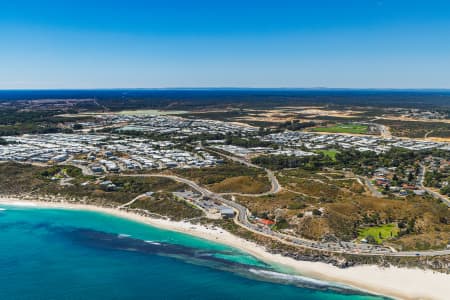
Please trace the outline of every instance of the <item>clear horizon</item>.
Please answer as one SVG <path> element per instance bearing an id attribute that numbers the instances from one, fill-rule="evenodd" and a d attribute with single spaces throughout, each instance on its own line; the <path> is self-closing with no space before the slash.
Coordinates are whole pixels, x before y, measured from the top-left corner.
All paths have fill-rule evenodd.
<path id="1" fill-rule="evenodd" d="M 272 86 L 264 87 L 220 87 L 212 86 L 210 87 L 112 87 L 104 88 L 100 87 L 86 88 L 79 88 L 75 87 L 65 88 L 0 88 L 0 91 L 72 91 L 83 91 L 120 90 L 158 90 L 162 91 L 167 90 L 209 90 L 251 90 L 281 90 L 293 91 L 297 90 L 302 91 L 319 91 L 323 90 L 338 91 L 406 91 L 431 91 L 429 92 L 440 91 L 450 92 L 450 88 L 403 88 L 399 87 L 387 88 L 380 87 L 367 88 L 363 87 L 359 88 L 349 87 L 270 87 Z"/>
<path id="2" fill-rule="evenodd" d="M 2 37 L 0 52 L 0 89 L 149 89 L 233 88 L 338 89 L 450 89 L 450 2 L 441 0 L 429 1 L 389 1 L 375 0 L 361 1 L 351 0 L 342 2 L 322 0 L 314 1 L 285 1 L 275 4 L 270 1 L 229 1 L 225 3 L 197 0 L 186 3 L 180 0 L 158 1 L 129 0 L 125 5 L 122 1 L 65 1 L 45 0 L 37 2 L 29 0 L 0 1 L 0 33 Z"/>

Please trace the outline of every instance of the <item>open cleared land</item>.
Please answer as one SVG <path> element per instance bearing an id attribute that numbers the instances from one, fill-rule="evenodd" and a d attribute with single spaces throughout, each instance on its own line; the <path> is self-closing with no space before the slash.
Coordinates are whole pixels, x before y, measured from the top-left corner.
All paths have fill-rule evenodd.
<path id="1" fill-rule="evenodd" d="M 307 123 L 312 121 L 321 126 L 312 128 L 309 130 L 316 132 L 356 134 L 371 134 L 372 132 L 368 125 L 361 125 L 349 123 L 350 122 L 364 122 L 375 123 L 383 125 L 392 130 L 393 136 L 416 138 L 427 138 L 431 140 L 442 141 L 450 141 L 450 124 L 448 119 L 438 120 L 429 119 L 427 120 L 416 120 L 399 115 L 395 117 L 385 117 L 386 113 L 391 113 L 391 111 L 382 108 L 370 107 L 353 107 L 349 109 L 345 106 L 334 106 L 331 108 L 324 106 L 301 106 L 297 107 L 293 107 L 279 107 L 275 109 L 255 109 L 241 108 L 239 109 L 231 108 L 227 111 L 217 111 L 205 109 L 201 111 L 191 112 L 184 115 L 195 118 L 196 117 L 208 118 L 225 121 L 232 121 L 250 124 L 254 126 L 262 126 L 266 128 L 286 128 L 285 124 L 289 124 L 294 121 L 302 123 Z M 293 130 L 302 130 L 308 127 L 300 127 Z"/>
<path id="2" fill-rule="evenodd" d="M 375 122 L 388 126 L 394 136 L 414 138 L 430 138 L 428 139 L 436 138 L 441 141 L 446 141 L 450 140 L 450 123 L 429 121 L 428 122 L 414 121 L 391 120 L 383 119 L 379 119 Z"/>
<path id="3" fill-rule="evenodd" d="M 115 114 L 124 115 L 175 115 L 188 113 L 185 111 L 179 111 L 171 110 L 167 111 L 157 110 L 123 110 L 125 111 L 120 111 Z"/>

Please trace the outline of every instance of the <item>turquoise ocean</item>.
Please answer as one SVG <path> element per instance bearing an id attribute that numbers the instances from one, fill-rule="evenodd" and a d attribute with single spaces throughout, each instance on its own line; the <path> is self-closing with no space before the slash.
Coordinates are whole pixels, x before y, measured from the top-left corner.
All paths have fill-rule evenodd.
<path id="1" fill-rule="evenodd" d="M 281 273 L 278 267 L 268 265 L 241 251 L 180 233 L 158 229 L 147 225 L 98 212 L 0 205 L 0 300 L 17 299 L 43 300 L 58 299 L 263 299 L 310 299 L 355 300 L 384 299 L 377 296 L 370 295 L 346 287 L 309 278 Z"/>

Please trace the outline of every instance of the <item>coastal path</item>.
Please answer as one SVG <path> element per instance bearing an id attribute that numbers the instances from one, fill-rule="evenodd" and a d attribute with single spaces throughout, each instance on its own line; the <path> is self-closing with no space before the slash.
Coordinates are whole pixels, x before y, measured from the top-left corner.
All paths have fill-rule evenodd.
<path id="1" fill-rule="evenodd" d="M 117 207 L 118 209 L 122 209 L 128 206 L 129 206 L 138 200 L 146 196 L 146 194 L 141 194 L 134 198 L 130 201 Z"/>
<path id="2" fill-rule="evenodd" d="M 277 240 L 282 243 L 289 245 L 325 252 L 341 253 L 357 255 L 374 256 L 390 256 L 405 257 L 424 256 L 428 257 L 433 256 L 450 255 L 450 249 L 435 251 L 404 251 L 394 252 L 391 248 L 374 245 L 351 243 L 353 242 L 321 242 L 288 235 L 273 231 L 267 227 L 257 225 L 249 221 L 250 213 L 247 208 L 231 200 L 226 199 L 220 194 L 215 193 L 207 189 L 188 179 L 173 175 L 159 174 L 123 174 L 118 176 L 131 177 L 159 177 L 168 178 L 186 184 L 204 196 L 214 199 L 234 209 L 236 213 L 234 220 L 236 224 L 252 232 Z"/>

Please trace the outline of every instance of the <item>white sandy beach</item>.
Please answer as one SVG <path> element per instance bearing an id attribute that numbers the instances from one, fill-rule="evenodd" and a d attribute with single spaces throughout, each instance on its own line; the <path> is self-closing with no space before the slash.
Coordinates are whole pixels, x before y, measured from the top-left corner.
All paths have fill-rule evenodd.
<path id="1" fill-rule="evenodd" d="M 54 202 L 25 201 L 18 198 L 0 198 L 0 204 L 21 205 L 41 207 L 88 210 L 106 213 L 144 223 L 164 229 L 180 232 L 224 244 L 228 245 L 246 252 L 269 264 L 275 264 L 290 268 L 293 272 L 319 279 L 344 284 L 375 293 L 401 299 L 450 299 L 450 275 L 428 270 L 400 268 L 395 267 L 383 268 L 373 265 L 350 267 L 352 268 L 341 269 L 325 263 L 301 261 L 279 255 L 266 252 L 263 247 L 233 235 L 225 230 L 186 223 L 145 217 L 111 208 L 106 208 L 88 205 Z"/>

